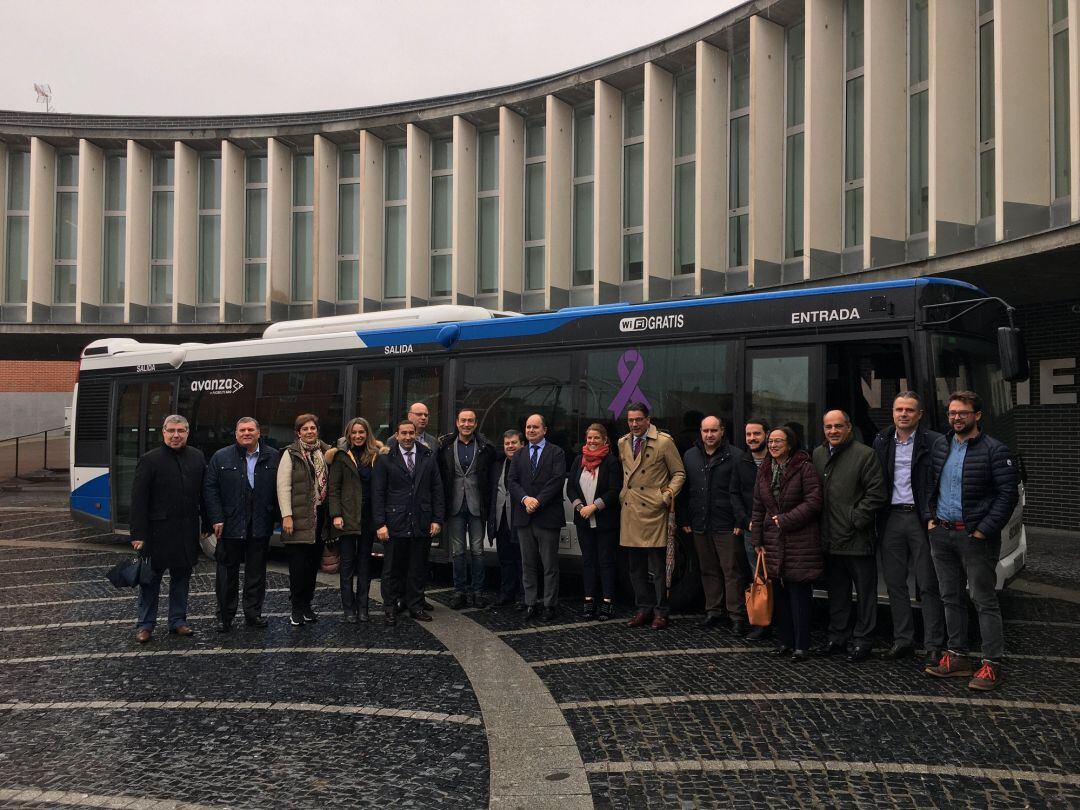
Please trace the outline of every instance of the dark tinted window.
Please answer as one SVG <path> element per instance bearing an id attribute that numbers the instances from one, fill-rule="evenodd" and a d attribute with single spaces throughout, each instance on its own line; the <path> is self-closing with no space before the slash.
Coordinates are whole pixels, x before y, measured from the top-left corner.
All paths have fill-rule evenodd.
<path id="1" fill-rule="evenodd" d="M 235 425 L 240 417 L 255 415 L 256 374 L 252 371 L 235 371 L 231 370 L 182 375 L 179 396 L 178 412 L 187 417 L 190 423 L 189 445 L 199 448 L 209 458 L 212 453 L 234 441 Z"/>
<path id="2" fill-rule="evenodd" d="M 262 435 L 270 445 L 279 448 L 287 446 L 295 439 L 294 423 L 297 416 L 303 413 L 313 413 L 319 418 L 320 437 L 331 445 L 341 436 L 343 428 L 342 414 L 343 404 L 341 385 L 342 374 L 338 368 L 310 371 L 262 372 L 255 414 L 261 425 Z"/>

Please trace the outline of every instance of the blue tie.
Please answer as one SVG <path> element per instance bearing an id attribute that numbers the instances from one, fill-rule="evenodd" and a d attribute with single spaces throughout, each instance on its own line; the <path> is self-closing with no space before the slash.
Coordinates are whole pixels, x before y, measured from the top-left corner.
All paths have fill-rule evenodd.
<path id="1" fill-rule="evenodd" d="M 539 452 L 540 450 L 539 445 L 533 444 L 531 450 L 532 448 L 532 465 L 534 472 L 538 466 L 539 456 Z"/>

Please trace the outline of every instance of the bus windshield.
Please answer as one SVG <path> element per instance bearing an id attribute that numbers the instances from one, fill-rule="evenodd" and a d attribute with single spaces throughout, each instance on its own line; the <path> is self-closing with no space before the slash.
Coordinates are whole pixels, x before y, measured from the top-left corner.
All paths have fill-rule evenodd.
<path id="1" fill-rule="evenodd" d="M 981 396 L 983 405 L 980 428 L 1011 447 L 1016 447 L 1015 418 L 1014 401 L 1010 384 L 1002 378 L 996 345 L 988 340 L 957 334 L 935 333 L 931 335 L 939 426 L 947 426 L 946 414 L 949 394 L 957 390 L 973 390 Z"/>

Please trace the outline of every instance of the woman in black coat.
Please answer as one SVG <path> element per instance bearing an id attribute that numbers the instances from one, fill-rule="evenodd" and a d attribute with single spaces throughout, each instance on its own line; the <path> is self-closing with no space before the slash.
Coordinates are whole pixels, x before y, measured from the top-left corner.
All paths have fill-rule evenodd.
<path id="1" fill-rule="evenodd" d="M 624 480 L 617 454 L 611 452 L 607 431 L 602 424 L 594 423 L 587 428 L 583 452 L 575 458 L 568 475 L 566 494 L 574 509 L 574 521 L 581 550 L 585 601 L 582 616 L 587 619 L 597 618 L 602 621 L 613 616 L 616 585 L 616 555 L 619 539 L 620 509 L 619 494 Z M 598 579 L 603 599 L 598 611 L 596 600 Z"/>

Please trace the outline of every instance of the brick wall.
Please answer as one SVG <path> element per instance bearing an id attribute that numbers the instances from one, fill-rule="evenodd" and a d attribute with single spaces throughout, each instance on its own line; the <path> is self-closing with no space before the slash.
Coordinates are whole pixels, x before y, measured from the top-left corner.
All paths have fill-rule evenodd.
<path id="1" fill-rule="evenodd" d="M 32 361 L 0 360 L 0 393 L 22 393 L 71 392 L 74 388 L 77 378 L 79 365 L 77 361 Z"/>
<path id="2" fill-rule="evenodd" d="M 1023 329 L 1032 370 L 1031 378 L 1027 386 L 1019 386 L 1017 392 L 1018 405 L 1016 423 L 1019 449 L 1027 471 L 1027 503 L 1024 522 L 1029 525 L 1071 530 L 1080 528 L 1080 407 L 1077 403 L 1080 398 L 1080 300 L 1023 306 L 1018 308 L 1018 325 Z M 1055 384 L 1048 390 L 1051 369 L 1039 367 L 1050 360 L 1068 361 L 1056 373 Z M 1069 403 L 1049 404 L 1045 400 L 1055 398 L 1068 399 Z"/>

